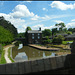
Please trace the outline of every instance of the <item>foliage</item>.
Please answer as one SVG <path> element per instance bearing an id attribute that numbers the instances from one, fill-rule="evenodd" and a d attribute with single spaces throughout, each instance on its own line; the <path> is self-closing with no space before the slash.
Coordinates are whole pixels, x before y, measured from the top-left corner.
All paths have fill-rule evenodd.
<path id="1" fill-rule="evenodd" d="M 11 58 L 10 54 L 11 48 L 9 48 L 8 51 L 8 58 L 13 62 L 15 61 Z"/>
<path id="2" fill-rule="evenodd" d="M 32 30 L 31 27 L 28 26 L 26 29 L 26 32 L 28 30 Z"/>
<path id="3" fill-rule="evenodd" d="M 43 44 L 48 44 L 52 42 L 49 38 L 50 37 L 46 36 L 46 40 L 43 40 Z"/>
<path id="4" fill-rule="evenodd" d="M 27 37 L 27 30 L 32 30 L 31 27 L 27 26 L 29 27 L 26 28 L 25 37 Z"/>
<path id="5" fill-rule="evenodd" d="M 25 33 L 18 33 L 17 37 L 21 37 L 24 38 L 25 37 Z"/>
<path id="6" fill-rule="evenodd" d="M 10 31 L 14 36 L 15 38 L 17 34 L 17 28 L 13 27 L 15 26 L 9 22 L 10 21 L 5 20 L 3 16 L 1 17 L 0 18 L 0 26 L 4 27 L 5 29 Z"/>
<path id="7" fill-rule="evenodd" d="M 52 35 L 56 34 L 58 32 L 57 28 L 53 28 L 52 31 Z"/>
<path id="8" fill-rule="evenodd" d="M 57 35 L 59 36 L 53 38 L 52 43 L 57 44 L 61 44 L 64 39 L 65 38 L 61 35 Z"/>
<path id="9" fill-rule="evenodd" d="M 43 36 L 50 36 L 52 33 L 50 29 L 46 29 L 42 31 Z"/>
<path id="10" fill-rule="evenodd" d="M 71 31 L 67 31 L 68 36 L 69 35 L 73 33 Z"/>
<path id="11" fill-rule="evenodd" d="M 4 55 L 5 54 L 5 50 L 2 50 L 0 61 L 0 64 L 5 64 L 6 62 Z"/>
<path id="12" fill-rule="evenodd" d="M 23 43 L 21 41 L 17 41 L 15 44 L 15 46 L 19 46 L 19 44 Z"/>
<path id="13" fill-rule="evenodd" d="M 54 25 L 57 26 L 59 29 L 59 31 L 62 31 L 65 26 L 65 24 L 61 22 L 62 23 L 56 24 Z"/>
<path id="14" fill-rule="evenodd" d="M 0 27 L 0 43 L 4 44 L 8 44 L 12 42 L 11 41 L 13 40 L 13 34 L 9 32 L 9 31 L 5 29 L 1 26 Z"/>
<path id="15" fill-rule="evenodd" d="M 74 41 L 62 41 L 62 44 L 66 45 L 67 44 L 70 42 L 72 43 Z"/>

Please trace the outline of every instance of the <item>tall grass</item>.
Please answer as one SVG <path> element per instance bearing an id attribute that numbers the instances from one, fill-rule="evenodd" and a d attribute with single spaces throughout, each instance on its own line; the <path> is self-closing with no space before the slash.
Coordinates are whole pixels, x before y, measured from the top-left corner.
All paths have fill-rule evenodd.
<path id="1" fill-rule="evenodd" d="M 5 50 L 2 50 L 0 61 L 0 64 L 5 64 L 6 62 L 4 55 L 5 55 Z"/>
<path id="2" fill-rule="evenodd" d="M 13 62 L 15 61 L 11 58 L 10 54 L 11 56 L 11 48 L 9 48 L 8 51 L 8 58 Z"/>

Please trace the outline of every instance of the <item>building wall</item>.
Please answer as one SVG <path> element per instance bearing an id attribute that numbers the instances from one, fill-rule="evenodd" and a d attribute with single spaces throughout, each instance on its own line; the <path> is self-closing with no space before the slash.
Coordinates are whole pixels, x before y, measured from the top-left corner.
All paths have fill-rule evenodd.
<path id="1" fill-rule="evenodd" d="M 41 45 L 42 41 L 42 33 L 38 33 L 41 34 L 39 36 L 37 32 L 36 34 L 35 32 L 33 36 L 32 33 L 28 33 L 28 42 L 29 44 L 33 44 L 40 43 Z M 40 37 L 38 40 L 38 36 Z M 34 37 L 34 39 L 31 38 Z"/>

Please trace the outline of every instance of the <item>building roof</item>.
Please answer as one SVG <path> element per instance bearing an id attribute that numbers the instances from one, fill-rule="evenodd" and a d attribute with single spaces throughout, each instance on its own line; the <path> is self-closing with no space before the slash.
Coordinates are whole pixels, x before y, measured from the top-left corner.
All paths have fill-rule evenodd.
<path id="1" fill-rule="evenodd" d="M 65 37 L 67 38 L 75 38 L 75 33 L 72 34 L 67 36 Z"/>
<path id="2" fill-rule="evenodd" d="M 36 30 L 29 30 L 26 32 L 31 33 L 42 33 L 42 31 Z"/>
<path id="3" fill-rule="evenodd" d="M 57 35 L 63 35 L 61 36 L 69 35 L 65 33 L 59 33 L 55 35 L 59 36 Z"/>

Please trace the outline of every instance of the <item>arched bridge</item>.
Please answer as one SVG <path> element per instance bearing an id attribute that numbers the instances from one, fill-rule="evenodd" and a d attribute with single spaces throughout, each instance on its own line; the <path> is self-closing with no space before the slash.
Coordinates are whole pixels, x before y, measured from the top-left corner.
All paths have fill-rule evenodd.
<path id="1" fill-rule="evenodd" d="M 26 43 L 26 39 L 21 37 L 20 38 L 16 38 L 15 41 L 21 41 L 23 44 L 24 46 Z"/>

